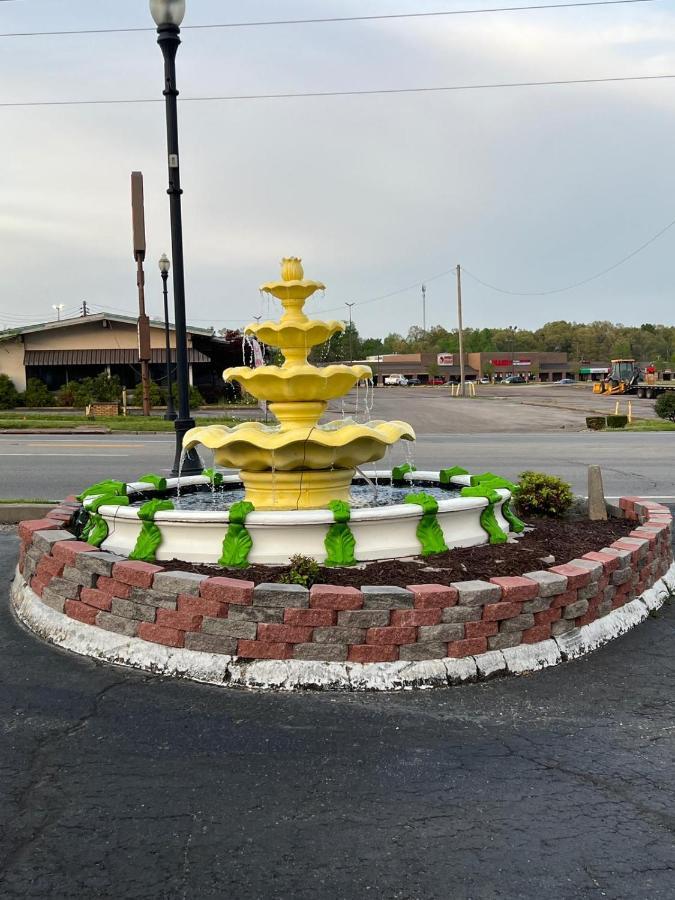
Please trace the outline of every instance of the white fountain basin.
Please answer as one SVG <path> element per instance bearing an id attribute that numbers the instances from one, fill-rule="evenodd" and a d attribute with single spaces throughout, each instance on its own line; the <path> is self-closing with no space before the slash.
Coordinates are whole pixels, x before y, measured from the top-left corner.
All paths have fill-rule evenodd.
<path id="1" fill-rule="evenodd" d="M 286 564 L 292 555 L 300 553 L 321 562 L 327 557 L 323 539 L 334 520 L 330 510 L 254 511 L 246 518 L 246 527 L 253 541 L 249 564 Z M 349 525 L 356 541 L 355 557 L 360 561 L 394 559 L 419 555 L 422 548 L 415 532 L 423 512 L 420 506 L 404 503 L 381 507 L 352 509 Z M 217 563 L 222 555 L 222 547 L 229 520 L 228 511 L 174 510 L 157 514 L 154 521 L 161 531 L 162 541 L 156 555 L 158 561 L 177 559 L 198 563 Z M 453 497 L 439 501 L 437 518 L 448 548 L 487 544 L 488 536 L 480 524 L 480 514 L 489 502 L 482 498 Z M 101 548 L 127 557 L 134 549 L 142 524 L 136 508 L 110 505 L 98 509 L 108 526 L 109 533 Z M 438 472 L 416 472 L 411 492 L 423 490 L 417 482 L 440 483 Z M 511 496 L 508 490 L 500 489 L 501 502 L 494 504 L 496 519 L 504 532 L 509 533 L 509 527 L 501 512 L 502 503 Z M 151 484 L 136 483 L 128 486 L 128 492 L 147 491 L 150 496 L 156 493 Z M 205 477 L 182 478 L 181 485 L 209 484 Z M 469 483 L 469 476 L 457 476 L 451 480 L 461 487 Z M 375 473 L 371 471 L 368 476 L 390 477 L 390 471 Z M 235 474 L 224 478 L 232 484 L 240 481 Z M 168 479 L 167 488 L 175 487 L 176 479 Z"/>

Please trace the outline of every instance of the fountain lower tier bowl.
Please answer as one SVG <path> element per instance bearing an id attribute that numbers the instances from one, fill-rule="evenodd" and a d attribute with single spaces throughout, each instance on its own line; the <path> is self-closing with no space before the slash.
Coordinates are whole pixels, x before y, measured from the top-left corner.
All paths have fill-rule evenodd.
<path id="1" fill-rule="evenodd" d="M 297 552 L 325 563 L 327 556 L 326 540 L 329 530 L 335 524 L 332 512 L 328 509 L 316 510 L 253 511 L 247 517 L 244 525 L 252 541 L 248 564 L 285 565 Z M 352 509 L 348 526 L 355 540 L 354 555 L 358 562 L 419 556 L 423 551 L 420 535 L 420 525 L 424 512 L 422 506 L 412 503 L 393 503 L 388 505 Z M 221 560 L 229 523 L 229 510 L 176 509 L 157 513 L 153 520 L 162 537 L 155 558 L 159 561 L 177 559 L 195 563 L 216 564 Z M 460 497 L 456 491 L 469 483 L 468 475 L 451 478 L 454 489 L 447 492 L 448 499 L 439 499 L 436 518 L 448 548 L 486 544 L 489 538 L 480 519 L 490 504 L 484 497 Z M 109 530 L 101 549 L 127 556 L 134 552 L 143 524 L 137 507 L 111 505 L 98 508 Z M 410 493 L 417 493 L 431 486 L 438 486 L 441 480 L 438 472 L 414 472 L 415 483 L 410 485 Z M 507 489 L 499 489 L 500 500 L 493 505 L 494 515 L 500 529 L 507 535 L 509 526 L 502 513 L 502 506 L 511 496 Z M 126 489 L 136 498 L 147 500 L 159 495 L 151 484 L 136 483 Z M 201 475 L 182 480 L 182 488 L 208 486 L 208 480 Z M 225 486 L 242 488 L 238 475 L 225 476 Z M 368 476 L 379 478 L 381 483 L 390 478 L 391 472 L 371 472 Z M 174 479 L 167 482 L 169 490 L 177 484 Z"/>
<path id="2" fill-rule="evenodd" d="M 344 396 L 352 389 L 357 382 L 372 377 L 372 370 L 366 366 L 331 365 L 319 368 L 305 362 L 294 365 L 279 366 L 261 366 L 257 368 L 239 367 L 226 370 L 224 374 L 226 381 L 237 381 L 250 394 L 257 399 L 263 399 L 273 402 L 285 402 L 326 401 Z"/>

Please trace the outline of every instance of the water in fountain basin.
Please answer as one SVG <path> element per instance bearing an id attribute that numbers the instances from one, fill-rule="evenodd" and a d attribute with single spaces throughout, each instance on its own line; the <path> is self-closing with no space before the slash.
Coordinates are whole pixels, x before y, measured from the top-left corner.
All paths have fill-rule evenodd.
<path id="1" fill-rule="evenodd" d="M 182 470 L 187 454 L 186 448 L 182 448 L 179 463 L 177 477 L 176 494 L 177 498 L 180 498 Z"/>

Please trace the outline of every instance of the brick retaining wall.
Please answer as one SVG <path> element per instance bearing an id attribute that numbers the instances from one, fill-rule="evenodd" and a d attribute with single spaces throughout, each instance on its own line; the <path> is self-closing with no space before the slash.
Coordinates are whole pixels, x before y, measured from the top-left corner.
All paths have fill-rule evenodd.
<path id="1" fill-rule="evenodd" d="M 80 542 L 67 529 L 80 504 L 70 497 L 44 519 L 22 522 L 18 529 L 21 542 L 19 568 L 24 580 L 47 606 L 76 620 L 108 631 L 167 646 L 235 656 L 242 660 L 285 659 L 362 663 L 460 658 L 542 641 L 573 632 L 633 600 L 665 574 L 672 563 L 671 516 L 666 506 L 632 497 L 622 498 L 616 512 L 637 523 L 630 535 L 581 558 L 540 571 L 482 581 L 410 585 L 406 588 L 364 585 L 361 589 L 321 584 L 308 590 L 298 585 L 260 584 L 221 576 L 211 577 L 166 569 L 160 565 L 131 561 Z"/>

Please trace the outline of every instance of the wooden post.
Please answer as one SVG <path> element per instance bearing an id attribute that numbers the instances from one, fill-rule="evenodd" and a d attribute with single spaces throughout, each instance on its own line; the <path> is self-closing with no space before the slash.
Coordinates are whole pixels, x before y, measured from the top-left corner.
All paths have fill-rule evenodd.
<path id="1" fill-rule="evenodd" d="M 599 466 L 595 465 L 588 466 L 588 516 L 591 521 L 599 521 L 607 519 L 607 512 L 604 494 L 601 470 Z"/>
<path id="2" fill-rule="evenodd" d="M 145 305 L 144 287 L 145 283 L 143 263 L 145 257 L 146 247 L 144 212 L 143 177 L 141 172 L 132 172 L 131 178 L 132 198 L 132 217 L 134 256 L 137 266 L 137 283 L 139 306 L 138 331 L 138 343 L 143 399 L 143 416 L 150 416 L 151 407 L 150 398 L 150 382 L 149 365 L 151 357 L 151 348 L 149 318 L 146 314 Z"/>
<path id="3" fill-rule="evenodd" d="M 461 285 L 461 268 L 459 264 L 456 267 L 457 289 L 458 332 L 459 344 L 460 374 L 460 389 L 462 397 L 466 397 L 466 389 L 464 363 L 463 338 L 462 298 Z"/>

